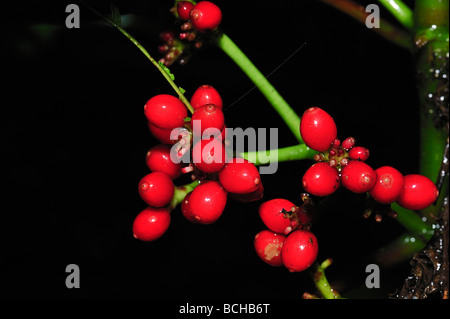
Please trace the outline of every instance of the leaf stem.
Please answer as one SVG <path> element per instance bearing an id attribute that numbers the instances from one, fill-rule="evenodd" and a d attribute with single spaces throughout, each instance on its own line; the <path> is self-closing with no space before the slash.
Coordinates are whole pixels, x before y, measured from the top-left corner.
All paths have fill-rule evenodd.
<path id="1" fill-rule="evenodd" d="M 233 60 L 250 79 L 266 98 L 272 106 L 282 118 L 291 131 L 299 142 L 299 143 L 303 143 L 299 130 L 300 118 L 262 73 L 256 67 L 251 61 L 231 39 L 226 34 L 222 33 L 217 37 L 215 42 L 217 46 Z"/>
<path id="2" fill-rule="evenodd" d="M 184 103 L 187 108 L 192 114 L 194 110 L 187 98 L 184 95 L 179 88 L 172 79 L 168 73 L 149 53 L 137 40 L 117 23 L 111 19 L 96 10 L 82 0 L 78 0 L 95 14 L 114 27 L 118 30 L 132 42 L 151 62 L 160 72 L 175 91 L 178 95 L 179 99 Z"/>

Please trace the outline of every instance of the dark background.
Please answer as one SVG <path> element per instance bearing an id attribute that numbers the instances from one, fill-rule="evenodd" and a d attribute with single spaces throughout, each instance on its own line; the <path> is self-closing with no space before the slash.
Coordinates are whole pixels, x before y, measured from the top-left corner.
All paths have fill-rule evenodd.
<path id="1" fill-rule="evenodd" d="M 299 299 L 304 291 L 315 292 L 308 272 L 290 274 L 284 267 L 273 268 L 259 260 L 253 249 L 253 239 L 256 233 L 265 228 L 257 213 L 258 203 L 242 204 L 229 201 L 222 217 L 213 225 L 193 225 L 183 218 L 178 207 L 173 213 L 171 226 L 163 237 L 150 244 L 133 239 L 131 228 L 134 217 L 146 206 L 137 193 L 137 183 L 148 171 L 144 161 L 147 150 L 158 142 L 148 132 L 142 106 L 150 97 L 162 93 L 174 94 L 170 86 L 137 48 L 117 31 L 101 22 L 81 4 L 81 29 L 64 28 L 66 1 L 23 1 L 2 4 L 2 76 L 1 139 L 0 280 L 0 298 L 122 298 L 173 299 L 198 298 Z M 269 78 L 272 83 L 299 114 L 311 106 L 321 106 L 335 118 L 340 139 L 354 135 L 358 144 L 370 148 L 371 154 L 368 163 L 374 167 L 391 164 L 405 174 L 417 172 L 418 107 L 411 56 L 406 50 L 396 47 L 352 19 L 317 1 L 278 0 L 274 2 L 248 1 L 216 1 L 223 10 L 222 28 L 265 74 L 269 74 L 306 41 L 305 46 Z M 372 260 L 365 258 L 401 234 L 404 229 L 388 217 L 381 223 L 363 219 L 361 198 L 341 189 L 330 201 L 313 228 L 320 245 L 318 261 L 331 257 L 335 262 L 327 272 L 329 280 L 341 288 L 344 296 L 364 298 L 385 298 L 401 286 L 409 271 L 407 262 L 394 267 L 381 269 L 381 290 L 365 289 L 365 267 Z M 212 84 L 221 94 L 226 108 L 254 86 L 224 53 L 212 45 L 197 53 L 186 66 L 172 65 L 177 84 L 187 90 L 187 98 L 200 84 Z M 124 16 L 125 28 L 157 58 L 158 33 L 174 26 L 169 10 L 173 1 L 120 1 L 115 2 Z M 295 139 L 257 89 L 224 112 L 228 127 L 279 127 L 279 146 L 294 145 Z M 277 174 L 262 176 L 266 199 L 284 197 L 300 205 L 301 177 L 311 161 L 280 163 Z M 67 289 L 65 267 L 72 262 L 80 267 L 80 289 Z M 89 2 L 103 13 L 108 13 L 109 5 L 106 1 Z M 381 16 L 395 24 L 389 13 L 382 9 Z"/>

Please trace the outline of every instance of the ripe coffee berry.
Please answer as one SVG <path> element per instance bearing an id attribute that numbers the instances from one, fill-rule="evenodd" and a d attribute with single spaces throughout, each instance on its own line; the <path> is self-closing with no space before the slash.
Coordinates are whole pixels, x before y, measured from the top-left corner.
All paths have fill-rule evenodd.
<path id="1" fill-rule="evenodd" d="M 188 1 L 178 1 L 177 4 L 177 11 L 179 18 L 185 21 L 189 20 L 190 16 L 190 11 L 193 9 L 194 5 L 192 2 Z"/>
<path id="2" fill-rule="evenodd" d="M 284 242 L 285 242 L 286 238 L 284 235 L 280 234 L 267 230 L 263 230 L 256 235 L 254 239 L 254 247 L 257 254 L 263 261 L 272 266 L 280 266 L 283 264 L 281 255 Z"/>
<path id="3" fill-rule="evenodd" d="M 224 189 L 228 192 L 240 194 L 244 194 L 253 192 L 257 190 L 258 186 L 261 182 L 260 175 L 255 165 L 247 160 L 239 158 L 233 158 L 230 162 L 225 165 L 223 169 L 219 173 L 219 180 Z"/>
<path id="4" fill-rule="evenodd" d="M 181 163 L 174 163 L 171 158 L 171 150 L 172 146 L 167 144 L 161 144 L 153 147 L 147 152 L 146 157 L 146 163 L 149 169 L 153 172 L 161 172 L 166 174 L 172 179 L 174 179 L 181 175 Z"/>
<path id="5" fill-rule="evenodd" d="M 384 166 L 375 170 L 376 176 L 376 181 L 373 187 L 368 193 L 377 201 L 383 204 L 388 204 L 394 202 L 399 196 L 403 188 L 404 182 L 404 178 L 402 174 L 396 169 L 392 167 L 388 166 Z"/>
<path id="6" fill-rule="evenodd" d="M 201 32 L 203 32 L 217 28 L 220 24 L 222 19 L 222 13 L 219 7 L 213 3 L 208 1 L 199 1 L 190 12 L 190 19 L 194 28 Z"/>
<path id="7" fill-rule="evenodd" d="M 192 217 L 195 222 L 203 224 L 210 224 L 215 222 L 221 216 L 226 205 L 227 197 L 227 193 L 217 181 L 205 181 L 199 185 L 194 189 L 189 197 L 186 210 L 191 212 Z"/>
<path id="8" fill-rule="evenodd" d="M 298 226 L 298 222 L 295 220 L 291 220 L 288 215 L 291 211 L 291 207 L 295 207 L 297 206 L 288 200 L 280 198 L 276 198 L 262 203 L 259 207 L 259 213 L 260 217 L 263 222 L 271 231 L 287 235 Z"/>
<path id="9" fill-rule="evenodd" d="M 399 196 L 396 201 L 399 205 L 407 209 L 414 210 L 420 210 L 425 208 L 432 204 L 439 196 L 439 192 L 435 184 L 427 177 L 422 175 L 416 174 L 404 175 L 404 183 L 403 188 Z"/>
<path id="10" fill-rule="evenodd" d="M 165 144 L 172 144 L 175 142 L 170 139 L 170 137 L 172 129 L 162 129 L 155 126 L 149 122 L 148 123 L 148 127 L 151 133 L 156 139 Z"/>
<path id="11" fill-rule="evenodd" d="M 353 137 L 349 137 L 343 141 L 341 145 L 345 150 L 349 150 L 352 149 L 355 144 L 355 139 Z"/>
<path id="12" fill-rule="evenodd" d="M 208 140 L 201 140 L 196 143 L 193 148 L 192 155 L 193 161 L 197 168 L 206 173 L 212 173 L 220 171 L 225 165 L 226 161 L 226 153 L 225 148 L 222 142 L 213 137 Z"/>
<path id="13" fill-rule="evenodd" d="M 181 210 L 182 214 L 185 218 L 191 222 L 195 223 L 196 221 L 194 216 L 190 207 L 190 197 L 192 193 L 193 192 L 189 192 L 185 197 L 182 203 L 181 204 Z"/>
<path id="14" fill-rule="evenodd" d="M 281 254 L 283 263 L 286 268 L 291 272 L 298 272 L 303 271 L 310 267 L 317 258 L 318 250 L 318 245 L 316 237 L 311 232 L 304 230 L 296 230 L 288 235 L 284 243 Z"/>
<path id="15" fill-rule="evenodd" d="M 192 107 L 195 109 L 197 109 L 205 105 L 210 104 L 216 105 L 219 109 L 223 109 L 223 103 L 222 99 L 220 95 L 216 89 L 210 85 L 202 85 L 193 94 L 190 102 Z"/>
<path id="16" fill-rule="evenodd" d="M 342 168 L 341 173 L 341 184 L 345 187 L 351 191 L 355 193 L 362 193 L 371 190 L 374 185 L 376 181 L 376 173 L 370 166 L 363 162 L 354 160 L 350 160 L 347 165 Z"/>
<path id="17" fill-rule="evenodd" d="M 330 166 L 327 162 L 319 162 L 310 166 L 303 176 L 302 180 L 302 184 L 305 191 L 311 194 L 322 197 L 330 195 L 335 192 L 338 188 L 340 184 L 339 174 L 338 170 L 334 167 Z"/>
<path id="18" fill-rule="evenodd" d="M 369 155 L 369 151 L 367 148 L 359 146 L 355 146 L 357 147 L 353 147 L 349 152 L 349 158 L 353 160 L 356 160 L 365 161 L 368 159 Z"/>
<path id="19" fill-rule="evenodd" d="M 328 150 L 336 139 L 337 135 L 337 127 L 332 117 L 326 112 L 320 108 L 316 107 L 311 107 L 306 110 L 301 118 L 300 129 L 300 133 L 305 144 L 312 149 L 321 152 Z"/>
<path id="20" fill-rule="evenodd" d="M 144 107 L 144 111 L 147 118 L 151 124 L 159 128 L 164 129 L 171 129 L 183 126 L 184 120 L 187 116 L 187 110 L 184 104 L 177 98 L 171 95 L 165 94 L 161 94 L 155 96 L 148 100 Z"/>
<path id="21" fill-rule="evenodd" d="M 166 208 L 157 208 L 149 206 L 139 213 L 136 217 L 133 223 L 132 229 L 134 237 L 143 241 L 151 241 L 155 240 L 159 238 L 165 233 L 168 228 L 170 224 L 171 218 L 169 210 Z"/>
<path id="22" fill-rule="evenodd" d="M 174 185 L 171 178 L 167 175 L 163 173 L 159 172 L 153 172 L 143 177 L 141 180 L 140 179 L 138 190 L 141 197 L 146 203 L 152 206 L 157 207 L 161 207 L 167 205 L 171 200 L 173 196 L 174 192 Z"/>
<path id="23" fill-rule="evenodd" d="M 221 109 L 213 104 L 207 104 L 195 110 L 191 117 L 191 121 L 194 128 L 194 133 L 203 136 L 201 137 L 207 136 L 207 137 L 220 135 L 224 127 L 224 115 Z M 200 129 L 199 131 L 196 131 L 197 124 Z"/>
<path id="24" fill-rule="evenodd" d="M 259 182 L 257 190 L 254 191 L 249 193 L 241 194 L 229 193 L 229 195 L 234 201 L 247 203 L 256 201 L 262 198 L 264 193 L 264 188 L 262 182 Z"/>

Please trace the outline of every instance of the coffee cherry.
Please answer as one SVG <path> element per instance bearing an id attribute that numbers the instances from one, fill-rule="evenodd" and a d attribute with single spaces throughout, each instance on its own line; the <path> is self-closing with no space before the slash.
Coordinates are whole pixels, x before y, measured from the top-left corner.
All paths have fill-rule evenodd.
<path id="1" fill-rule="evenodd" d="M 171 129 L 162 129 L 155 126 L 149 122 L 148 123 L 148 127 L 152 135 L 158 140 L 162 143 L 167 144 L 172 144 L 175 142 L 170 139 L 171 132 Z"/>
<path id="2" fill-rule="evenodd" d="M 192 153 L 193 162 L 198 169 L 205 173 L 212 173 L 220 171 L 225 165 L 226 161 L 226 153 L 225 148 L 222 142 L 214 137 L 208 140 L 201 140 L 194 145 Z"/>
<path id="3" fill-rule="evenodd" d="M 146 157 L 146 163 L 149 169 L 153 172 L 160 172 L 164 173 L 170 177 L 170 178 L 174 179 L 181 175 L 181 163 L 174 163 L 171 158 L 171 150 L 172 146 L 167 144 L 161 144 L 153 147 L 147 152 Z"/>
<path id="4" fill-rule="evenodd" d="M 195 218 L 190 207 L 190 197 L 192 193 L 192 191 L 191 190 L 185 197 L 181 204 L 181 211 L 183 216 L 188 220 L 193 223 L 197 223 L 196 222 Z"/>
<path id="5" fill-rule="evenodd" d="M 353 147 L 349 152 L 349 158 L 353 160 L 356 160 L 365 161 L 368 159 L 369 155 L 369 151 L 367 148 L 359 146 L 355 146 L 357 147 Z"/>
<path id="6" fill-rule="evenodd" d="M 263 197 L 264 193 L 264 188 L 262 182 L 259 182 L 257 190 L 254 191 L 249 193 L 241 194 L 229 193 L 229 195 L 233 200 L 246 203 L 253 202 L 260 200 Z"/>
<path id="7" fill-rule="evenodd" d="M 403 188 L 399 196 L 396 201 L 399 205 L 407 209 L 414 210 L 420 210 L 425 208 L 431 205 L 439 196 L 439 192 L 436 186 L 428 177 L 418 174 L 404 175 L 404 183 Z"/>
<path id="8" fill-rule="evenodd" d="M 202 183 L 195 188 L 188 199 L 189 208 L 195 222 L 203 224 L 210 224 L 215 222 L 221 216 L 226 205 L 227 197 L 227 193 L 218 182 L 209 180 Z"/>
<path id="9" fill-rule="evenodd" d="M 374 185 L 376 181 L 376 173 L 370 166 L 363 162 L 354 160 L 350 160 L 347 165 L 342 168 L 341 173 L 341 181 L 342 185 L 351 191 L 355 193 L 362 193 L 371 190 Z"/>
<path id="10" fill-rule="evenodd" d="M 297 206 L 288 200 L 280 198 L 276 198 L 262 203 L 259 207 L 259 213 L 260 217 L 263 222 L 271 231 L 287 235 L 298 226 L 298 222 L 296 220 L 291 221 L 287 213 L 291 213 L 291 208 Z"/>
<path id="11" fill-rule="evenodd" d="M 212 104 L 208 104 L 201 107 L 194 111 L 192 115 L 191 120 L 193 126 L 194 134 L 200 134 L 202 137 L 207 136 L 207 137 L 220 135 L 220 134 L 224 127 L 224 115 L 221 109 L 216 106 Z M 197 125 L 201 125 L 198 132 Z"/>
<path id="12" fill-rule="evenodd" d="M 341 145 L 343 149 L 347 150 L 347 151 L 351 149 L 352 149 L 355 144 L 355 139 L 353 137 L 349 137 L 347 138 L 343 141 Z"/>
<path id="13" fill-rule="evenodd" d="M 199 1 L 190 12 L 190 19 L 194 28 L 201 32 L 203 32 L 217 28 L 220 24 L 222 17 L 222 13 L 219 7 L 213 3 L 208 1 Z"/>
<path id="14" fill-rule="evenodd" d="M 194 5 L 192 2 L 188 1 L 178 1 L 177 4 L 177 13 L 181 20 L 185 21 L 189 20 L 190 16 L 190 11 L 193 9 Z"/>
<path id="15" fill-rule="evenodd" d="M 166 208 L 157 208 L 149 206 L 139 213 L 136 217 L 133 223 L 132 229 L 134 237 L 140 240 L 145 241 L 151 241 L 155 240 L 159 238 L 165 233 L 168 228 L 170 224 L 171 218 L 170 211 Z"/>
<path id="16" fill-rule="evenodd" d="M 303 271 L 310 267 L 316 259 L 318 254 L 318 243 L 316 237 L 311 232 L 304 230 L 296 230 L 288 235 L 285 241 L 283 246 L 281 255 L 284 266 L 291 272 L 298 272 Z"/>
<path id="17" fill-rule="evenodd" d="M 284 242 L 285 242 L 286 238 L 284 235 L 280 234 L 267 230 L 263 230 L 256 235 L 254 239 L 254 247 L 257 254 L 263 261 L 272 266 L 280 266 L 283 264 L 282 261 L 281 254 Z"/>
<path id="18" fill-rule="evenodd" d="M 172 129 L 178 127 L 182 127 L 184 123 L 184 120 L 187 116 L 187 110 L 184 104 L 177 98 L 171 95 L 165 94 L 161 94 L 155 96 L 148 100 L 144 107 L 144 111 L 147 118 L 151 124 L 159 128 L 164 129 Z"/>
<path id="19" fill-rule="evenodd" d="M 383 204 L 389 204 L 395 201 L 399 196 L 403 188 L 404 182 L 404 178 L 402 174 L 396 169 L 392 167 L 388 166 L 384 166 L 375 170 L 376 176 L 376 181 L 373 187 L 368 193 L 377 201 Z"/>
<path id="20" fill-rule="evenodd" d="M 301 118 L 300 129 L 300 133 L 305 144 L 312 149 L 321 152 L 328 150 L 336 139 L 337 135 L 337 127 L 332 117 L 326 112 L 320 108 L 316 107 L 311 107 L 306 110 Z"/>
<path id="21" fill-rule="evenodd" d="M 336 191 L 340 185 L 339 174 L 338 170 L 334 167 L 325 162 L 319 162 L 314 164 L 307 170 L 303 176 L 302 180 L 302 184 L 305 191 L 311 194 L 322 197 L 330 195 Z"/>
<path id="22" fill-rule="evenodd" d="M 167 175 L 163 173 L 159 172 L 153 172 L 143 177 L 141 180 L 140 179 L 138 190 L 141 197 L 146 203 L 152 206 L 157 207 L 161 207 L 167 205 L 171 200 L 173 196 L 174 192 L 174 185 L 171 178 Z"/>
<path id="23" fill-rule="evenodd" d="M 219 109 L 223 109 L 223 104 L 221 96 L 218 92 L 213 86 L 209 85 L 201 85 L 193 94 L 190 102 L 191 106 L 195 109 L 197 109 L 205 105 L 210 104 L 216 105 Z"/>
<path id="24" fill-rule="evenodd" d="M 247 160 L 239 158 L 234 158 L 224 166 L 224 168 L 218 173 L 219 181 L 225 190 L 232 193 L 243 194 L 250 193 L 256 191 L 261 181 L 260 175 L 255 165 Z"/>

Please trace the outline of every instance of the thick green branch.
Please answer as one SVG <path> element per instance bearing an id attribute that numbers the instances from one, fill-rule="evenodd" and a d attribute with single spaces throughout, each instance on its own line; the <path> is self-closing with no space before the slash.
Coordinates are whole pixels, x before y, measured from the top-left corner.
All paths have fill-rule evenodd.
<path id="1" fill-rule="evenodd" d="M 256 165 L 262 165 L 271 163 L 276 162 L 281 162 L 299 160 L 310 159 L 312 160 L 317 152 L 311 149 L 304 144 L 298 144 L 300 145 L 291 146 L 273 150 L 258 151 L 248 152 L 241 153 L 240 156 L 252 162 Z"/>
<path id="2" fill-rule="evenodd" d="M 303 143 L 299 130 L 300 118 L 290 106 L 261 72 L 256 67 L 250 60 L 230 38 L 226 34 L 222 34 L 217 37 L 216 42 L 217 46 L 221 49 L 233 60 L 258 88 L 281 117 L 294 135 L 300 143 Z"/>
<path id="3" fill-rule="evenodd" d="M 411 9 L 405 4 L 400 0 L 377 0 L 403 25 L 403 26 L 410 30 L 412 29 L 414 24 L 413 17 L 413 13 Z"/>

